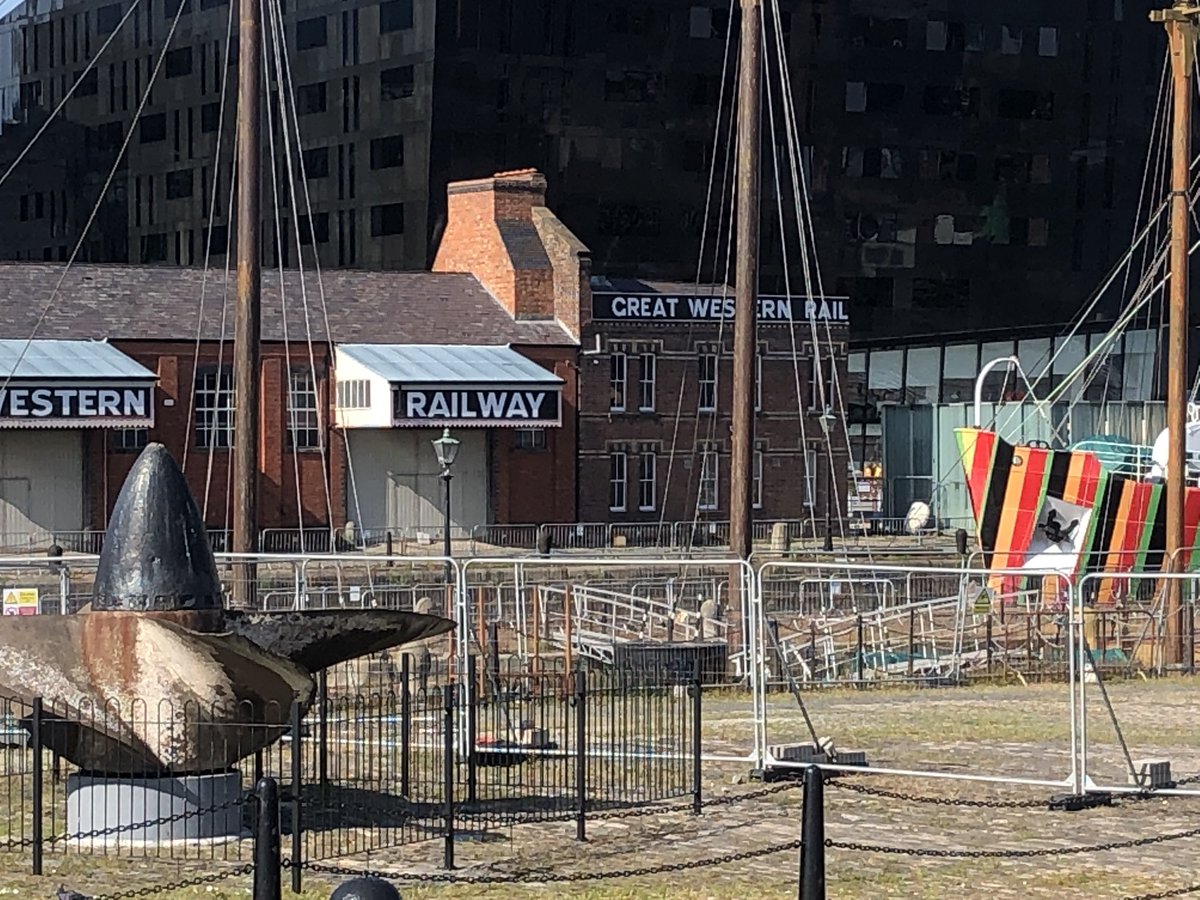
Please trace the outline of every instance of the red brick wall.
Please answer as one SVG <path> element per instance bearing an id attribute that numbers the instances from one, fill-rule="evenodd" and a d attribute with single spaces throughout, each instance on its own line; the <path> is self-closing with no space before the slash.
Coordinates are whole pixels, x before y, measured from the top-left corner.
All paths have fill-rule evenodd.
<path id="1" fill-rule="evenodd" d="M 259 513 L 261 528 L 297 528 L 302 514 L 304 525 L 327 524 L 332 511 L 334 527 L 344 522 L 344 446 L 341 436 L 331 428 L 331 405 L 327 381 L 328 359 L 327 346 L 315 346 L 319 400 L 324 410 L 323 421 L 328 469 L 317 450 L 291 451 L 286 444 L 287 388 L 284 346 L 269 343 L 263 347 L 262 410 L 260 445 Z M 184 467 L 190 488 L 203 510 L 211 457 L 206 524 L 217 529 L 226 528 L 232 454 L 227 450 L 196 449 L 190 413 L 195 353 L 194 344 L 129 341 L 113 341 L 118 348 L 158 374 L 155 422 L 149 440 L 162 442 Z M 93 528 L 103 528 L 124 480 L 138 454 L 113 449 L 110 432 L 89 432 L 85 446 L 90 494 L 85 504 Z M 202 343 L 198 359 L 201 368 L 218 364 L 218 345 Z M 293 367 L 308 366 L 307 346 L 295 346 L 290 354 Z M 225 347 L 222 363 L 230 364 L 230 347 Z M 300 489 L 299 510 L 297 499 L 297 477 Z"/>
<path id="2" fill-rule="evenodd" d="M 516 448 L 516 430 L 500 428 L 493 430 L 492 453 L 492 504 L 495 521 L 499 523 L 539 524 L 554 522 L 571 522 L 576 520 L 577 377 L 576 348 L 520 346 L 513 349 L 550 370 L 564 380 L 562 399 L 562 427 L 545 429 L 546 450 L 525 450 Z"/>

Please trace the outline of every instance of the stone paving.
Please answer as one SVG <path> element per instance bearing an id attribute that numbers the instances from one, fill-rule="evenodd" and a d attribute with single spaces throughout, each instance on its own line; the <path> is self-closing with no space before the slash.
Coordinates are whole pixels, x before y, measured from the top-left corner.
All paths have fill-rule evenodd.
<path id="1" fill-rule="evenodd" d="M 864 749 L 873 765 L 964 775 L 1002 774 L 1011 778 L 1066 779 L 1070 768 L 1066 685 L 1038 685 L 806 694 L 817 729 L 843 747 Z M 832 849 L 827 854 L 830 897 L 1116 898 L 1200 883 L 1199 836 L 1138 847 L 1077 855 L 1007 859 L 939 859 Z M 462 875 L 527 871 L 598 872 L 710 858 L 798 839 L 801 790 L 791 789 L 767 797 L 708 809 L 701 818 L 677 811 L 621 820 L 588 822 L 588 842 L 576 843 L 573 823 L 518 826 L 472 837 L 456 846 Z M 914 803 L 857 794 L 832 784 L 827 789 L 827 835 L 834 840 L 900 847 L 1023 852 L 1153 837 L 1200 827 L 1200 798 L 1155 798 L 1075 813 Z M 405 897 L 594 897 L 767 898 L 796 896 L 797 853 L 789 852 L 690 871 L 566 886 L 410 885 Z M 1110 684 L 1114 707 L 1134 758 L 1160 756 L 1171 759 L 1176 777 L 1200 773 L 1200 679 Z M 1031 787 L 875 774 L 846 780 L 869 787 L 949 799 L 1043 800 L 1067 788 Z M 705 698 L 706 752 L 745 749 L 752 730 L 748 698 L 730 693 Z M 1123 783 L 1123 754 L 1097 692 L 1089 693 L 1089 772 Z M 439 873 L 440 839 L 330 862 L 401 873 Z M 77 858 L 48 861 L 49 878 L 38 880 L 0 873 L 0 888 L 28 888 L 20 896 L 52 896 L 60 872 L 75 871 L 75 890 L 96 890 L 110 860 L 82 872 Z M 745 763 L 706 764 L 706 798 L 756 791 L 763 786 L 749 781 Z M 777 694 L 769 703 L 770 741 L 800 740 L 801 720 L 792 697 Z M 182 870 L 167 861 L 141 860 L 122 869 L 122 884 L 155 883 Z M 307 876 L 314 897 L 324 878 Z M 166 896 L 245 896 L 212 892 Z"/>

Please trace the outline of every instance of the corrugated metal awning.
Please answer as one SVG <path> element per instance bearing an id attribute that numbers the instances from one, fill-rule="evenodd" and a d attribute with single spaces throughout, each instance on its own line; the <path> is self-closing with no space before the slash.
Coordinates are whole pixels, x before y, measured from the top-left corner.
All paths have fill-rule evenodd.
<path id="1" fill-rule="evenodd" d="M 155 380 L 154 373 L 106 342 L 35 339 L 31 341 L 19 340 L 0 340 L 0 381 L 30 381 L 109 380 Z"/>
<path id="2" fill-rule="evenodd" d="M 344 354 L 393 384 L 408 385 L 432 385 L 451 384 L 474 385 L 512 384 L 562 385 L 561 378 L 507 346 L 457 345 L 349 344 L 337 346 L 337 351 Z"/>

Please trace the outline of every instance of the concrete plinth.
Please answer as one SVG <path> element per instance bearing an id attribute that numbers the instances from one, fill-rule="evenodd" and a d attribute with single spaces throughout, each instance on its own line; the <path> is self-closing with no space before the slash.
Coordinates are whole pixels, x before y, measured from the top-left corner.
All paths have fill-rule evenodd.
<path id="1" fill-rule="evenodd" d="M 107 845 L 122 844 L 155 844 L 177 841 L 222 840 L 239 837 L 242 831 L 241 777 L 237 771 L 205 775 L 158 778 L 137 778 L 113 776 L 69 775 L 67 781 L 67 838 Z"/>

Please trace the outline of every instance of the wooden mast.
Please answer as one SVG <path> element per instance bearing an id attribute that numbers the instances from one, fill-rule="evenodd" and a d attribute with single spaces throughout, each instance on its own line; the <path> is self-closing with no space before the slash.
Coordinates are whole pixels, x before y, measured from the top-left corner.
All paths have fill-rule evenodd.
<path id="1" fill-rule="evenodd" d="M 257 551 L 259 446 L 261 303 L 260 196 L 260 101 L 262 89 L 261 56 L 261 0 L 239 0 L 239 34 L 236 178 L 237 182 L 236 280 L 237 296 L 234 343 L 235 421 L 233 444 L 233 521 L 232 552 L 249 553 Z M 254 605 L 254 566 L 238 566 L 234 589 L 235 602 L 242 606 Z"/>
<path id="2" fill-rule="evenodd" d="M 730 548 L 739 559 L 748 560 L 752 546 L 751 511 L 752 507 L 756 337 L 759 253 L 762 12 L 761 0 L 741 0 L 740 51 L 737 136 L 735 308 L 733 344 L 732 438 L 730 517 Z"/>

